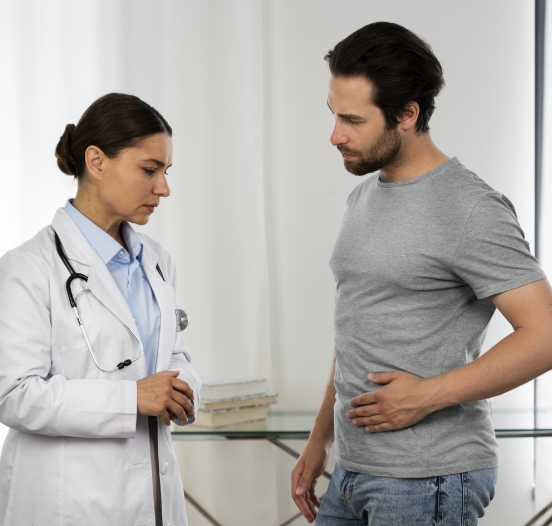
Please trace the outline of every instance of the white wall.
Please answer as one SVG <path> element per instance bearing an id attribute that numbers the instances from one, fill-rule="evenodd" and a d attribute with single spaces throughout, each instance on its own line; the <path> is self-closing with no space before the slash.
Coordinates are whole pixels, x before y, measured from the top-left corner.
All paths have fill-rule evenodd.
<path id="1" fill-rule="evenodd" d="M 541 203 L 540 260 L 543 267 L 548 276 L 552 276 L 552 152 L 550 148 L 552 141 L 552 4 L 548 1 L 546 16 L 545 29 L 547 37 L 545 41 L 545 91 L 544 95 L 543 180 Z M 540 509 L 552 501 L 552 438 L 545 438 L 537 440 L 537 455 L 539 459 L 537 474 L 537 508 Z M 552 428 L 552 372 L 549 372 L 538 380 L 538 387 L 539 427 Z"/>
<path id="2" fill-rule="evenodd" d="M 57 206 L 74 193 L 74 183 L 57 171 L 53 151 L 66 123 L 75 122 L 92 99 L 112 90 L 137 94 L 158 108 L 174 127 L 175 165 L 169 172 L 173 194 L 157 211 L 146 229 L 170 249 L 179 267 L 180 301 L 192 320 L 186 335 L 199 373 L 242 372 L 267 375 L 280 396 L 280 408 L 316 409 L 326 381 L 333 348 L 333 279 L 327 265 L 349 191 L 360 181 L 344 170 L 339 155 L 328 143 L 333 120 L 326 106 L 328 71 L 322 56 L 337 42 L 362 25 L 382 19 L 404 24 L 429 42 L 443 65 L 447 85 L 438 99 L 431 130 L 436 143 L 513 200 L 529 240 L 533 235 L 533 4 L 524 0 L 465 0 L 461 2 L 389 0 L 234 0 L 230 1 L 68 0 L 7 0 L 0 4 L 0 64 L 10 82 L 0 83 L 0 153 L 4 166 L 0 177 L 10 200 L 0 211 L 0 254 L 21 242 L 50 221 Z M 177 443 L 184 480 L 189 491 L 227 525 L 271 524 L 293 512 L 287 481 L 293 462 L 268 444 L 254 443 Z M 521 524 L 531 515 L 532 445 L 513 441 L 502 444 L 503 457 L 498 494 L 482 524 Z M 532 408 L 532 388 L 530 384 L 494 402 L 494 408 Z M 510 331 L 504 320 L 496 317 L 489 332 L 487 347 Z M 206 522 L 190 509 L 191 526 L 200 526 Z"/>

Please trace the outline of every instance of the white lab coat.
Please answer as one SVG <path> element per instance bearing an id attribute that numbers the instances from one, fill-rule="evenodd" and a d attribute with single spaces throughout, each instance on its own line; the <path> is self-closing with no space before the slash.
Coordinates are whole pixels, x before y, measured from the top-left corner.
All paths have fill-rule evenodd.
<path id="1" fill-rule="evenodd" d="M 137 416 L 137 381 L 147 375 L 143 356 L 129 367 L 110 373 L 102 373 L 94 364 L 67 298 L 65 286 L 69 273 L 55 250 L 54 228 L 75 271 L 88 275 L 88 282 L 74 281 L 72 287 L 92 347 L 102 368 L 109 369 L 124 359 L 138 355 L 139 345 L 123 324 L 139 336 L 131 311 L 103 262 L 65 211 L 59 209 L 52 223 L 23 245 L 7 253 L 0 261 L 0 421 L 10 427 L 0 460 L 0 526 L 155 526 L 148 423 L 146 416 Z M 181 332 L 175 332 L 175 267 L 168 253 L 157 243 L 146 236 L 141 235 L 144 244 L 143 265 L 159 305 L 161 317 L 157 370 L 179 369 L 181 379 L 189 383 L 199 403 L 200 379 L 191 366 L 189 354 Z M 177 460 L 171 442 L 170 429 L 158 420 L 160 476 L 164 525 L 182 526 L 187 524 L 183 492 Z M 158 263 L 167 282 L 155 271 Z"/>

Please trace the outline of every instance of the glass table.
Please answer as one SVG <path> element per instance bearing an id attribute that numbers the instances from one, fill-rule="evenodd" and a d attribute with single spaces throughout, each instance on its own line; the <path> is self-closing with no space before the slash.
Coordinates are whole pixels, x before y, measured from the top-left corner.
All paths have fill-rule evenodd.
<path id="1" fill-rule="evenodd" d="M 270 411 L 266 420 L 217 428 L 205 428 L 194 425 L 183 427 L 175 427 L 171 434 L 174 441 L 187 440 L 246 440 L 259 439 L 266 440 L 295 458 L 299 458 L 299 453 L 281 441 L 284 440 L 308 440 L 316 414 L 312 411 L 276 411 Z M 533 427 L 535 421 L 532 410 L 505 410 L 497 409 L 492 411 L 493 423 L 496 437 L 500 439 L 507 438 L 552 437 L 552 409 L 540 411 L 537 422 L 548 425 L 545 427 Z M 187 499 L 213 526 L 221 526 L 191 495 L 185 493 Z M 301 513 L 293 515 L 277 525 L 284 526 L 294 521 Z M 535 520 L 543 516 L 539 515 L 526 525 L 534 524 Z M 323 476 L 329 479 L 331 474 L 325 471 Z M 552 511 L 552 505 L 548 511 Z"/>
<path id="2" fill-rule="evenodd" d="M 172 432 L 173 440 L 198 440 L 264 439 L 273 438 L 277 440 L 293 439 L 298 440 L 306 440 L 309 436 L 317 412 L 309 411 L 270 411 L 266 421 L 261 421 L 234 425 L 218 428 L 205 428 L 194 425 L 175 428 Z M 495 431 L 497 438 L 533 437 L 552 437 L 552 420 L 550 424 L 550 428 L 534 428 L 522 424 L 529 424 L 532 413 L 527 410 L 493 410 L 492 415 Z M 552 408 L 549 412 L 552 419 Z M 539 410 L 539 415 L 543 414 Z"/>

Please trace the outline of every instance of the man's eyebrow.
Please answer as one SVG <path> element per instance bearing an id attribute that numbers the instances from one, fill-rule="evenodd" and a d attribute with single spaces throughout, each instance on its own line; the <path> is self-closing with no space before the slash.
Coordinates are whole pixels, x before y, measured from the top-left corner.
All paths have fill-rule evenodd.
<path id="1" fill-rule="evenodd" d="M 337 113 L 336 115 L 330 106 L 328 100 L 327 103 L 328 107 L 332 113 L 333 114 L 345 119 L 352 120 L 364 120 L 364 118 L 360 116 L 353 114 L 345 114 Z"/>

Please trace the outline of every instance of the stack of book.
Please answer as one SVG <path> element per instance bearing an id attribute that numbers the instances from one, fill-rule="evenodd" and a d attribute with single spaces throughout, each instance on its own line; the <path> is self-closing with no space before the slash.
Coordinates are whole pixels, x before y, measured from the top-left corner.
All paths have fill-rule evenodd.
<path id="1" fill-rule="evenodd" d="M 195 425 L 212 428 L 224 427 L 228 425 L 262 420 L 266 419 L 269 406 L 277 402 L 277 394 L 266 392 L 266 379 L 255 377 L 208 377 L 202 379 L 203 385 L 201 391 L 201 398 L 200 405 L 196 413 Z"/>

